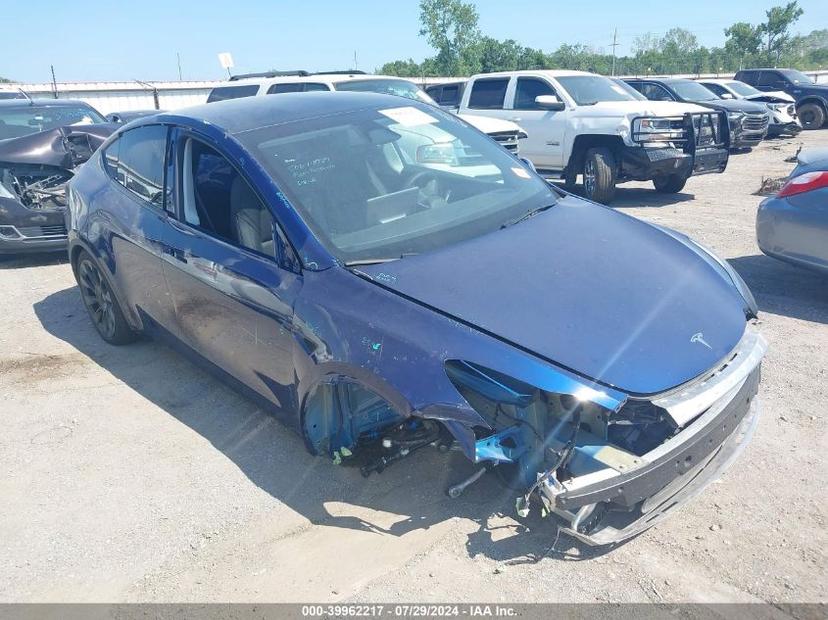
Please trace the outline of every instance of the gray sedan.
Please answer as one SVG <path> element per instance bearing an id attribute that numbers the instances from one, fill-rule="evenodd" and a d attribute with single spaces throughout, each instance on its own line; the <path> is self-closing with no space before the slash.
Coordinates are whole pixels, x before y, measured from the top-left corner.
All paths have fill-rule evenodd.
<path id="1" fill-rule="evenodd" d="M 798 265 L 828 273 L 828 148 L 807 149 L 799 153 L 796 167 L 789 176 L 786 183 L 775 196 L 769 197 L 760 204 L 757 215 L 756 228 L 759 247 L 766 255 Z"/>

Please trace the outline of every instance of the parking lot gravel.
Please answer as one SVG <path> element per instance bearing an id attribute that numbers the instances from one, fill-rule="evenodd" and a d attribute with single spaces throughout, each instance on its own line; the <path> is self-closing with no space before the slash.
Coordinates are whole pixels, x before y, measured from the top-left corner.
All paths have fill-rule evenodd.
<path id="1" fill-rule="evenodd" d="M 0 263 L 0 602 L 379 601 L 596 602 L 817 602 L 826 600 L 828 489 L 828 278 L 763 257 L 755 243 L 754 221 L 762 179 L 786 175 L 798 146 L 828 145 L 828 128 L 791 139 L 767 141 L 752 152 L 733 156 L 725 174 L 692 178 L 681 195 L 657 195 L 648 183 L 621 186 L 615 208 L 640 218 L 683 231 L 728 259 L 752 288 L 761 309 L 761 328 L 769 342 L 760 391 L 764 411 L 751 446 L 720 480 L 667 521 L 613 550 L 591 549 L 557 534 L 554 519 L 515 517 L 513 494 L 488 475 L 456 501 L 445 496 L 445 488 L 473 471 L 463 457 L 424 451 L 371 479 L 306 453 L 301 440 L 279 421 L 166 347 L 149 341 L 113 348 L 97 337 L 85 313 L 64 257 L 30 257 Z"/>

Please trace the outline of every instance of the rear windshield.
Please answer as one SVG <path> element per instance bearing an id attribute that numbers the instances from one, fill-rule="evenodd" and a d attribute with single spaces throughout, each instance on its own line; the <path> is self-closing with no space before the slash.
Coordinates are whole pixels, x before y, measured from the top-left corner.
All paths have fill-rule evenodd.
<path id="1" fill-rule="evenodd" d="M 0 139 L 14 138 L 49 130 L 63 126 L 95 124 L 108 122 L 99 113 L 89 106 L 84 104 L 71 105 L 49 106 L 25 105 L 0 108 Z"/>
<path id="2" fill-rule="evenodd" d="M 214 88 L 208 97 L 207 103 L 246 97 L 256 95 L 259 88 L 258 84 L 243 85 Z"/>
<path id="3" fill-rule="evenodd" d="M 746 97 L 758 94 L 761 94 L 761 91 L 743 82 L 739 81 L 733 81 L 727 83 L 728 88 L 737 94 L 743 97 Z"/>

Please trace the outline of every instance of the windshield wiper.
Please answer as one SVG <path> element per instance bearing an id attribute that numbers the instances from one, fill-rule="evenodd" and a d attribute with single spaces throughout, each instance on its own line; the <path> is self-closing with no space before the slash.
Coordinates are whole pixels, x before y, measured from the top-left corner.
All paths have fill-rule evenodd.
<path id="1" fill-rule="evenodd" d="M 552 203 L 547 205 L 530 210 L 523 214 L 519 217 L 511 221 L 505 223 L 500 226 L 501 229 L 517 224 L 553 207 L 557 203 Z"/>
<path id="2" fill-rule="evenodd" d="M 397 257 L 386 257 L 354 260 L 345 262 L 344 266 L 348 267 L 355 266 L 362 266 L 392 262 L 410 256 L 416 256 L 418 253 L 404 253 Z"/>

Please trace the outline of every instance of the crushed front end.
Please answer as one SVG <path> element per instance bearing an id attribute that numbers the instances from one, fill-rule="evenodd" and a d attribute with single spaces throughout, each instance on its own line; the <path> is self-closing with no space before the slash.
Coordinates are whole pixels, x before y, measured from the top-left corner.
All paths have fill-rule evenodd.
<path id="1" fill-rule="evenodd" d="M 0 254 L 65 250 L 67 235 L 64 218 L 66 202 L 65 190 L 76 169 L 87 160 L 115 126 L 101 124 L 75 127 L 62 127 L 20 137 L 0 141 Z"/>
<path id="2" fill-rule="evenodd" d="M 564 521 L 563 531 L 593 546 L 620 542 L 642 532 L 704 489 L 731 464 L 748 442 L 759 414 L 757 395 L 761 363 L 767 344 L 751 324 L 732 353 L 707 374 L 670 392 L 645 398 L 631 397 L 568 380 L 560 382 L 560 390 L 541 389 L 463 361 L 447 361 L 446 368 L 453 383 L 491 428 L 476 430 L 475 461 L 492 464 L 507 472 L 513 488 L 526 489 L 517 499 L 518 514 L 525 515 L 531 504 L 539 504 L 545 514 L 554 513 Z"/>

